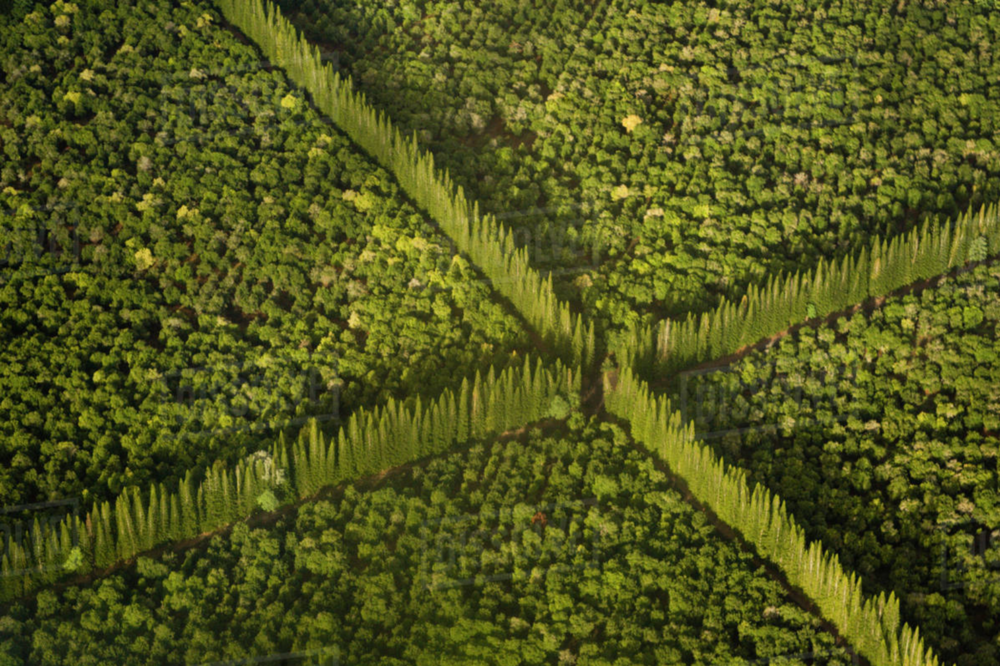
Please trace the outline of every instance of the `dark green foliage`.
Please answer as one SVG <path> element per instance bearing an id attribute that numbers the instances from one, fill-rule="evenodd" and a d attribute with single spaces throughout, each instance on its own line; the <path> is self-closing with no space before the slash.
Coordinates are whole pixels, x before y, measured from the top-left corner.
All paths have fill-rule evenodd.
<path id="1" fill-rule="evenodd" d="M 309 44 L 269 0 L 220 0 L 219 4 L 226 18 L 248 35 L 271 61 L 285 69 L 291 79 L 311 93 L 317 105 L 349 136 L 394 174 L 402 187 L 447 233 L 461 252 L 466 253 L 491 282 L 498 292 L 508 298 L 527 320 L 566 361 L 585 365 L 594 346 L 594 328 L 584 323 L 580 315 L 572 315 L 567 304 L 560 302 L 553 290 L 551 276 L 546 279 L 532 267 L 527 250 L 516 247 L 510 229 L 490 215 L 480 216 L 477 203 L 467 200 L 460 185 L 456 188 L 449 174 L 435 169 L 433 156 L 417 146 L 416 134 L 404 139 L 386 116 L 368 104 L 364 96 L 353 92 L 351 79 L 344 79 L 329 62 L 325 62 L 316 46 Z"/>
<path id="2" fill-rule="evenodd" d="M 769 351 L 752 353 L 724 370 L 694 377 L 685 385 L 688 401 L 699 403 L 689 414 L 699 433 L 727 433 L 706 440 L 727 460 L 747 470 L 748 478 L 781 496 L 808 536 L 821 542 L 857 574 L 869 594 L 894 591 L 901 600 L 903 617 L 917 626 L 943 657 L 964 666 L 997 664 L 1000 605 L 994 592 L 1000 584 L 995 536 L 1000 526 L 996 497 L 1000 415 L 1000 276 L 995 266 L 987 264 L 914 294 L 896 297 L 869 313 L 860 312 L 815 329 L 807 328 L 785 338 Z"/>
<path id="3" fill-rule="evenodd" d="M 405 405 L 391 400 L 385 407 L 355 412 L 337 436 L 327 439 L 314 418 L 300 432 L 289 456 L 283 452 L 283 439 L 268 452 L 260 451 L 241 461 L 233 470 L 216 463 L 197 486 L 190 471 L 180 482 L 176 493 L 165 494 L 155 483 L 146 495 L 132 488 L 115 499 L 113 511 L 105 502 L 86 515 L 87 537 L 97 544 L 95 552 L 85 551 L 79 570 L 102 569 L 168 542 L 191 538 L 241 520 L 260 507 L 309 497 L 324 489 L 447 451 L 458 444 L 492 435 L 547 417 L 566 418 L 571 407 L 562 396 L 577 396 L 580 389 L 580 373 L 558 365 L 548 368 L 527 358 L 521 367 L 511 366 L 497 375 L 491 366 L 484 381 L 477 374 L 473 394 L 460 394 L 458 403 L 450 389 L 425 406 L 419 397 Z M 0 577 L 0 599 L 16 598 L 39 583 L 50 582 L 65 573 L 60 567 L 70 553 L 60 531 L 75 525 L 75 518 L 69 516 L 57 525 L 31 528 L 21 541 L 12 540 L 3 554 L 10 561 L 26 562 L 22 569 L 39 569 L 38 575 Z M 462 440 L 442 420 L 449 408 L 473 425 Z M 564 405 L 557 416 L 547 407 L 557 400 Z M 294 488 L 287 488 L 286 477 L 294 479 Z M 163 514 L 168 506 L 181 515 Z M 284 460 L 284 468 L 274 464 Z"/>
<path id="4" fill-rule="evenodd" d="M 837 556 L 817 541 L 808 541 L 802 528 L 787 510 L 782 498 L 758 483 L 750 484 L 746 472 L 738 467 L 728 466 L 711 449 L 695 439 L 693 423 L 683 424 L 681 413 L 673 408 L 669 400 L 653 396 L 646 385 L 627 368 L 613 378 L 606 375 L 605 400 L 608 411 L 630 423 L 633 437 L 660 457 L 686 484 L 696 498 L 715 513 L 724 523 L 735 528 L 764 556 L 779 566 L 791 584 L 802 590 L 849 641 L 854 649 L 876 666 L 937 666 L 940 662 L 929 647 L 925 647 L 919 631 L 899 622 L 899 602 L 894 593 L 864 596 L 858 577 L 842 567 Z"/>
<path id="5" fill-rule="evenodd" d="M 691 314 L 684 322 L 665 320 L 654 327 L 641 327 L 619 337 L 617 350 L 623 362 L 650 376 L 666 375 L 710 359 L 723 357 L 809 319 L 809 305 L 814 304 L 813 316 L 824 317 L 872 298 L 882 297 L 911 283 L 940 275 L 969 262 L 1000 254 L 1000 217 L 996 204 L 966 213 L 953 222 L 926 221 L 920 228 L 891 240 L 876 237 L 869 249 L 834 264 L 820 263 L 816 270 L 805 274 L 771 277 L 763 288 L 753 287 L 737 304 L 725 301 L 714 311 L 697 316 Z"/>
<path id="6" fill-rule="evenodd" d="M 361 407 L 420 392 L 435 396 L 456 377 L 506 361 L 512 349 L 529 350 L 532 343 L 515 317 L 491 298 L 488 283 L 408 200 L 397 182 L 308 104 L 305 96 L 227 26 L 212 4 L 90 0 L 76 3 L 37 3 L 32 16 L 0 29 L 0 402 L 0 505 L 9 506 L 66 497 L 112 499 L 126 488 L 162 481 L 172 488 L 188 469 L 202 475 L 218 458 L 231 465 L 273 439 L 279 429 L 302 425 L 310 415 L 333 421 Z M 58 252 L 27 246 L 9 262 L 8 247 L 28 226 L 65 236 Z M 80 108 L 62 98 L 78 91 Z"/>
<path id="7" fill-rule="evenodd" d="M 1000 98 L 996 93 L 1000 23 L 986 0 L 805 0 L 801 2 L 655 2 L 648 0 L 494 1 L 426 0 L 282 0 L 287 15 L 405 135 L 415 132 L 468 194 L 511 226 L 537 268 L 554 271 L 557 294 L 580 301 L 593 316 L 623 329 L 633 322 L 714 310 L 724 298 L 733 301 L 770 275 L 802 273 L 860 251 L 875 234 L 901 234 L 938 215 L 946 218 L 1000 199 Z M 643 122 L 630 128 L 622 122 L 633 115 Z"/>
<path id="8" fill-rule="evenodd" d="M 476 444 L 465 453 L 441 456 L 387 478 L 366 491 L 349 486 L 334 499 L 309 502 L 268 527 L 251 529 L 243 523 L 203 547 L 148 560 L 92 584 L 39 595 L 0 614 L 0 662 L 33 666 L 244 663 L 290 653 L 316 652 L 315 658 L 287 659 L 288 663 L 319 663 L 319 651 L 336 654 L 338 664 L 580 664 L 630 666 L 805 663 L 809 666 L 849 666 L 851 659 L 754 561 L 751 555 L 724 539 L 689 505 L 643 454 L 631 449 L 622 430 L 608 424 L 596 424 L 555 438 L 535 431 L 526 439 Z M 784 657 L 809 654 L 805 661 L 786 661 Z"/>
<path id="9" fill-rule="evenodd" d="M 163 545 L 231 525 L 260 509 L 271 511 L 334 486 L 384 473 L 500 432 L 519 438 L 526 424 L 548 418 L 579 425 L 580 369 L 594 360 L 595 328 L 560 299 L 575 295 L 613 329 L 648 322 L 648 313 L 690 304 L 699 312 L 770 268 L 786 271 L 702 316 L 646 329 L 613 345 L 625 369 L 606 376 L 605 405 L 684 479 L 695 496 L 775 563 L 874 666 L 933 666 L 939 661 L 901 618 L 895 589 L 871 592 L 841 565 L 828 533 L 808 537 L 780 496 L 724 463 L 637 376 L 638 370 L 667 372 L 730 352 L 798 323 L 1000 252 L 996 208 L 941 225 L 931 216 L 980 199 L 968 192 L 1000 169 L 989 136 L 995 114 L 974 91 L 957 99 L 976 121 L 934 150 L 935 175 L 910 179 L 880 153 L 918 145 L 912 121 L 868 107 L 854 119 L 821 93 L 816 103 L 752 71 L 767 54 L 811 91 L 825 57 L 783 39 L 800 34 L 772 6 L 690 7 L 690 3 L 558 2 L 555 7 L 397 2 L 372 6 L 387 26 L 400 11 L 408 24 L 453 25 L 413 60 L 461 64 L 465 49 L 487 62 L 505 57 L 482 47 L 494 41 L 517 56 L 527 86 L 514 87 L 502 105 L 520 106 L 527 87 L 541 160 L 520 152 L 516 186 L 494 195 L 488 215 L 412 133 L 401 133 L 265 0 L 220 0 L 223 11 L 341 130 L 395 177 L 365 162 L 276 71 L 263 71 L 206 6 L 159 3 L 42 7 L 4 34 L 0 106 L 0 198 L 6 222 L 48 222 L 55 237 L 83 231 L 85 248 L 68 271 L 47 271 L 58 256 L 41 256 L 0 273 L 0 337 L 14 340 L 0 385 L 24 398 L 2 401 L 0 434 L 9 435 L 11 497 L 80 488 L 99 500 L 83 520 L 38 523 L 1 553 L 0 599 L 18 598 L 69 574 L 103 569 Z M 649 613 L 636 628 L 612 614 L 574 615 L 575 597 L 560 590 L 536 600 L 530 588 L 559 578 L 517 561 L 522 548 L 465 551 L 457 566 L 482 584 L 478 569 L 512 557 L 516 591 L 493 587 L 474 617 L 459 613 L 415 640 L 438 662 L 454 656 L 536 663 L 588 656 L 595 663 L 707 663 L 782 653 L 756 644 L 760 613 L 749 615 L 690 607 L 691 590 L 669 586 L 699 562 L 643 552 L 657 567 L 643 570 L 635 544 L 626 543 L 628 567 L 579 585 L 585 604 L 597 585 Z M 572 209 L 558 190 L 573 181 L 594 224 L 540 226 L 609 250 L 615 260 L 567 285 L 564 272 L 547 273 L 494 204 L 523 200 Z M 563 492 L 583 477 L 599 503 L 641 496 L 642 484 L 589 451 L 584 465 L 564 448 L 555 463 L 513 444 L 518 460 L 490 458 L 480 477 L 516 467 L 525 497 Z M 276 607 L 298 606 L 281 621 L 276 614 L 215 654 L 200 624 L 184 644 L 185 658 L 243 656 L 246 647 L 311 642 L 336 624 L 323 609 L 300 611 L 322 580 L 291 591 L 272 547 L 270 576 L 254 576 L 255 591 L 280 585 Z M 395 541 L 412 516 L 399 506 L 316 539 L 343 549 L 334 563 L 288 539 L 297 566 L 313 574 L 423 549 Z M 244 385 L 242 365 L 185 383 L 193 368 L 239 358 L 262 370 L 285 390 L 298 371 L 318 372 L 320 392 L 344 387 L 351 418 L 324 431 L 309 405 L 256 401 L 261 391 Z M 221 430 L 246 422 L 275 430 L 283 419 L 307 423 L 294 438 L 210 437 L 204 447 L 163 443 L 159 435 L 195 434 L 200 424 L 169 424 L 188 410 L 158 403 L 149 387 L 173 372 L 187 391 L 229 379 L 224 395 L 196 399 L 199 423 Z M 355 621 L 375 618 L 414 641 L 392 598 L 404 560 L 370 580 L 342 579 L 322 600 Z M 516 12 L 517 26 L 544 9 L 552 14 L 540 34 L 588 11 L 602 23 L 522 45 L 490 25 L 488 40 L 466 49 L 454 12 Z M 945 45 L 983 43 L 997 28 L 959 2 L 958 14 L 911 12 L 938 65 L 963 57 Z M 911 62 L 912 33 L 896 42 L 880 24 L 863 86 L 841 80 L 846 68 L 832 67 L 840 96 L 881 100 L 898 67 L 878 60 L 896 45 Z M 513 319 L 502 314 L 477 271 L 520 312 L 548 351 L 574 366 L 508 363 L 510 349 L 528 345 Z M 429 505 L 447 511 L 455 485 L 483 506 L 498 501 L 467 468 L 437 480 Z M 853 37 L 868 8 L 824 7 L 799 24 Z M 41 661 L 69 658 L 76 646 L 35 637 L 6 647 Z M 169 653 L 170 631 L 155 627 L 155 646 L 142 639 L 108 648 L 117 658 L 130 649 L 139 661 Z M 575 533 L 644 532 L 654 523 L 588 516 Z M 975 329 L 991 316 L 971 306 L 948 312 L 952 328 Z M 368 655 L 376 635 L 364 621 L 358 634 L 340 631 L 357 655 Z M 578 47 L 599 52 L 581 81 L 566 79 L 579 65 L 564 57 Z M 926 100 L 943 84 L 931 64 L 915 110 L 950 108 Z M 746 23 L 747 52 L 707 48 Z M 556 159 L 569 162 L 557 187 L 529 182 Z M 127 627 L 153 629 L 147 604 L 122 613 Z M 698 541 L 683 525 L 674 524 L 667 555 Z M 173 104 L 188 88 L 210 93 L 185 115 Z M 824 124 L 803 135 L 775 105 Z M 60 403 L 52 396 L 74 396 L 67 419 L 42 418 Z M 496 610 L 533 599 L 504 625 L 495 623 Z M 163 578 L 167 567 L 140 559 L 140 577 Z M 548 268 L 570 267 L 580 252 L 554 252 Z M 546 617 L 528 641 L 520 612 Z M 700 100 L 731 119 L 732 127 L 691 107 Z M 34 623 L 51 615 L 53 596 L 43 592 Z M 240 100 L 232 117 L 211 119 L 231 96 Z M 451 243 L 401 198 L 402 191 L 425 211 Z M 850 476 L 862 492 L 872 486 L 869 468 Z M 966 111 L 956 110 L 936 122 L 955 130 Z M 648 28 L 673 35 L 665 42 L 636 39 Z M 191 570 L 172 573 L 164 589 L 173 594 Z M 628 439 L 612 425 L 603 427 L 620 449 Z M 579 565 L 580 550 L 548 555 Z M 193 584 L 222 587 L 223 571 Z M 983 81 L 963 81 L 948 88 L 979 91 Z M 517 503 L 510 515 L 524 523 L 530 508 Z M 697 86 L 679 79 L 679 70 L 696 72 Z M 892 181 L 886 192 L 868 190 L 874 181 Z M 225 611 L 233 596 L 208 598 Z M 177 597 L 169 611 L 194 610 Z M 481 90 L 455 102 L 476 105 Z M 525 659 L 511 645 L 532 643 Z M 558 129 L 570 109 L 581 117 Z M 826 135 L 826 119 L 845 127 Z M 0 621 L 1 633 L 25 619 Z M 95 630 L 93 612 L 80 625 Z"/>

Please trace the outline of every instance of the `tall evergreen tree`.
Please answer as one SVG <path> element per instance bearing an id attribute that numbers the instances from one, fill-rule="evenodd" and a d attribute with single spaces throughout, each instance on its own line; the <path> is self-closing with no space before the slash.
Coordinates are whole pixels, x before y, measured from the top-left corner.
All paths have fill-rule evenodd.
<path id="1" fill-rule="evenodd" d="M 144 542 L 143 546 L 144 550 L 152 549 L 157 542 L 160 530 L 159 523 L 161 516 L 157 487 L 154 483 L 150 489 L 149 502 L 144 529 Z"/>
<path id="2" fill-rule="evenodd" d="M 116 500 L 114 512 L 117 530 L 116 542 L 117 546 L 117 559 L 128 559 L 140 551 L 136 532 L 136 523 L 131 502 L 128 494 L 122 494 Z"/>

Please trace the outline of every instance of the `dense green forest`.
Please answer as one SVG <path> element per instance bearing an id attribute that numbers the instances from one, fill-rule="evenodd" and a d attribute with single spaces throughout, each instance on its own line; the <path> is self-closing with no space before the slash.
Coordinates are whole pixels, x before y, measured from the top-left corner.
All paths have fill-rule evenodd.
<path id="1" fill-rule="evenodd" d="M 778 271 L 800 269 L 859 248 L 872 233 L 903 230 L 933 213 L 949 214 L 997 197 L 1000 162 L 994 143 L 1000 117 L 996 79 L 1000 64 L 989 48 L 1000 33 L 1000 17 L 985 3 L 961 2 L 733 2 L 720 5 L 625 0 L 475 3 L 452 0 L 408 0 L 376 4 L 351 0 L 283 0 L 280 4 L 310 39 L 404 130 L 416 130 L 445 168 L 488 210 L 510 224 L 539 267 L 552 268 L 564 294 L 618 325 L 647 312 L 678 314 L 710 308 L 720 296 L 739 297 L 747 287 Z"/>
<path id="2" fill-rule="evenodd" d="M 955 218 L 927 220 L 909 232 L 889 238 L 883 235 L 876 236 L 860 251 L 837 261 L 821 261 L 813 270 L 770 276 L 766 284 L 754 287 L 738 301 L 723 300 L 715 310 L 681 319 L 663 319 L 651 326 L 636 326 L 614 334 L 609 346 L 627 365 L 636 367 L 647 377 L 662 377 L 704 362 L 726 357 L 747 347 L 783 334 L 790 328 L 811 320 L 815 322 L 864 304 L 879 302 L 892 294 L 1000 254 L 1000 209 L 994 204 L 969 210 Z"/>
<path id="3" fill-rule="evenodd" d="M 227 29 L 210 4 L 162 3 L 93 3 L 40 5 L 0 37 L 0 145 L 5 156 L 0 171 L 0 255 L 0 369 L 0 503 L 11 505 L 70 496 L 105 498 L 127 486 L 174 480 L 219 458 L 232 462 L 313 414 L 332 422 L 362 405 L 415 393 L 435 393 L 454 382 L 532 345 L 515 318 L 490 298 L 488 287 L 421 214 L 406 203 L 393 181 L 312 110 L 303 95 Z"/>
<path id="4" fill-rule="evenodd" d="M 352 486 L 260 525 L 242 525 L 193 549 L 169 553 L 92 584 L 44 592 L 10 607 L 0 619 L 0 653 L 5 664 L 198 664 L 295 653 L 313 655 L 297 663 L 382 664 L 666 664 L 775 663 L 847 666 L 851 658 L 754 563 L 752 556 L 723 539 L 678 493 L 647 457 L 630 448 L 620 427 L 578 421 L 571 430 L 547 434 L 535 429 L 525 439 L 487 442 L 380 479 Z"/>
<path id="5" fill-rule="evenodd" d="M 385 406 L 355 411 L 334 436 L 326 437 L 320 421 L 312 417 L 291 443 L 283 435 L 267 449 L 258 450 L 231 467 L 217 461 L 203 476 L 188 470 L 176 486 L 156 482 L 147 488 L 131 487 L 109 502 L 95 502 L 83 516 L 78 501 L 43 503 L 30 507 L 29 516 L 16 524 L 13 508 L 2 524 L 4 549 L 0 558 L 0 602 L 18 598 L 44 586 L 75 576 L 104 573 L 126 561 L 165 544 L 188 540 L 222 529 L 261 510 L 270 511 L 314 496 L 321 490 L 445 452 L 472 439 L 501 434 L 545 419 L 565 419 L 575 408 L 582 378 L 571 370 L 527 360 L 522 368 L 509 367 L 497 375 L 492 366 L 484 378 L 478 372 L 471 383 L 465 379 L 457 391 L 448 390 L 425 404 L 419 398 L 410 405 L 390 399 Z"/>
<path id="6" fill-rule="evenodd" d="M 0 665 L 7 664 L 704 664 L 984 666 L 1000 663 L 997 446 L 1000 429 L 1000 156 L 997 152 L 1000 18 L 991 0 L 652 2 L 648 0 L 387 0 L 0 1 Z"/>
<path id="7" fill-rule="evenodd" d="M 817 328 L 807 327 L 733 363 L 682 373 L 673 379 L 676 401 L 702 437 L 724 457 L 745 467 L 752 477 L 783 497 L 811 537 L 821 540 L 858 573 L 869 591 L 895 590 L 906 618 L 917 623 L 943 656 L 964 665 L 996 663 L 1000 656 L 1000 571 L 996 540 L 1000 526 L 997 502 L 997 457 L 1000 420 L 1000 273 L 995 266 L 981 266 L 918 293 L 896 297 L 870 312 L 862 311 Z"/>

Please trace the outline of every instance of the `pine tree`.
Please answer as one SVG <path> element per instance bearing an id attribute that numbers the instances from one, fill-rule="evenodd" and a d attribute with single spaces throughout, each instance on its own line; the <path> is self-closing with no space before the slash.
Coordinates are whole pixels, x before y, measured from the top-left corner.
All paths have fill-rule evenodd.
<path id="1" fill-rule="evenodd" d="M 449 447 L 456 443 L 460 440 L 457 431 L 459 423 L 458 416 L 458 410 L 455 395 L 451 390 L 446 391 L 447 399 L 447 407 L 445 420 L 443 425 L 445 426 L 445 447 Z"/>
<path id="2" fill-rule="evenodd" d="M 481 376 L 478 369 L 475 374 L 472 386 L 470 398 L 470 416 L 469 420 L 470 438 L 480 438 L 484 431 L 484 426 L 482 414 L 483 392 Z"/>
<path id="3" fill-rule="evenodd" d="M 183 522 L 183 516 L 181 508 L 180 493 L 169 495 L 169 519 L 164 523 L 168 528 L 164 540 L 172 541 L 181 539 L 185 537 L 195 535 L 193 531 L 189 532 L 185 531 L 185 526 Z"/>
<path id="4" fill-rule="evenodd" d="M 341 434 L 340 442 L 338 446 L 342 462 L 341 467 L 341 475 L 340 480 L 342 481 L 360 476 L 360 471 L 355 444 L 348 436 L 344 436 L 342 429 Z"/>
<path id="5" fill-rule="evenodd" d="M 65 563 L 75 545 L 73 526 L 71 521 L 68 516 L 67 519 L 60 522 L 59 527 L 59 534 L 53 536 L 59 540 L 56 550 L 59 557 L 57 561 L 61 564 Z"/>
<path id="6" fill-rule="evenodd" d="M 193 485 L 192 473 L 189 469 L 180 483 L 178 493 L 180 514 L 179 519 L 180 533 L 186 536 L 192 536 L 200 533 L 200 524 L 199 505 L 196 500 L 195 491 Z"/>
<path id="7" fill-rule="evenodd" d="M 319 427 L 318 421 L 314 418 L 309 418 L 309 455 L 308 460 L 309 470 L 307 474 L 308 494 L 311 495 L 317 491 L 322 482 L 321 470 L 325 467 L 325 451 L 326 447 L 324 439 Z"/>
<path id="8" fill-rule="evenodd" d="M 74 515 L 74 528 L 73 533 L 76 540 L 76 544 L 80 549 L 84 559 L 84 565 L 79 573 L 84 573 L 88 572 L 92 569 L 95 555 L 92 536 L 93 532 L 90 520 L 90 514 L 84 520 Z"/>
<path id="9" fill-rule="evenodd" d="M 215 526 L 213 522 L 213 515 L 206 503 L 206 494 L 205 483 L 203 482 L 197 486 L 195 494 L 195 504 L 196 510 L 199 520 L 197 530 L 193 533 L 198 534 L 211 531 Z"/>
<path id="10" fill-rule="evenodd" d="M 468 201 L 462 189 L 456 187 L 446 172 L 435 172 L 433 155 L 419 148 L 414 133 L 409 141 L 403 139 L 384 113 L 376 112 L 361 95 L 352 91 L 353 84 L 320 61 L 291 24 L 277 12 L 258 12 L 259 1 L 250 3 L 254 8 L 247 12 L 232 0 L 224 0 L 219 4 L 226 18 L 245 31 L 277 65 L 285 67 L 293 80 L 311 93 L 318 105 L 339 127 L 382 165 L 392 171 L 405 191 L 440 224 L 442 229 L 455 241 L 459 250 L 467 253 L 492 281 L 501 294 L 512 301 L 525 317 L 560 354 L 573 356 L 573 360 L 585 362 L 592 346 L 584 335 L 579 318 L 572 318 L 568 305 L 556 299 L 550 276 L 544 281 L 531 266 L 526 251 L 513 251 L 509 231 L 492 217 L 480 215 L 477 203 Z"/>
<path id="11" fill-rule="evenodd" d="M 351 469 L 349 461 L 344 457 L 346 452 L 345 447 L 346 434 L 343 426 L 338 427 L 338 432 L 331 442 L 331 446 L 333 453 L 333 464 L 334 472 L 331 478 L 331 483 L 338 484 L 348 478 L 354 478 L 354 471 Z"/>
<path id="12" fill-rule="evenodd" d="M 295 489 L 298 497 L 302 499 L 310 495 L 310 473 L 312 468 L 309 460 L 309 456 L 307 446 L 305 442 L 304 435 L 305 430 L 301 431 L 292 448 L 292 458 L 293 464 Z"/>
<path id="13" fill-rule="evenodd" d="M 106 568 L 116 560 L 117 547 L 111 527 L 110 510 L 110 503 L 104 502 L 100 506 L 99 515 L 95 516 L 96 529 L 95 538 L 95 565 L 99 568 Z"/>
<path id="14" fill-rule="evenodd" d="M 128 559 L 140 551 L 136 532 L 136 523 L 133 513 L 132 505 L 127 494 L 122 494 L 116 500 L 114 512 L 117 530 L 117 559 Z"/>
<path id="15" fill-rule="evenodd" d="M 3 570 L 4 599 L 12 599 L 22 595 L 25 588 L 25 578 L 24 573 L 27 568 L 23 550 L 18 542 L 11 541 L 7 548 L 3 560 Z"/>
<path id="16" fill-rule="evenodd" d="M 235 494 L 235 507 L 233 520 L 237 520 L 251 514 L 254 508 L 253 503 L 254 496 L 250 495 L 252 482 L 258 463 L 241 461 L 235 468 L 233 478 Z"/>
<path id="17" fill-rule="evenodd" d="M 872 664 L 899 664 L 897 645 L 911 646 L 914 658 L 909 664 L 937 666 L 938 660 L 906 626 L 899 627 L 898 602 L 894 599 L 864 597 L 857 575 L 848 576 L 835 556 L 825 551 L 819 542 L 807 543 L 802 529 L 789 516 L 783 502 L 760 485 L 750 489 L 745 471 L 727 467 L 710 448 L 696 441 L 692 422 L 682 427 L 680 413 L 671 413 L 667 401 L 654 398 L 628 367 L 621 370 L 617 386 L 605 385 L 605 404 L 608 410 L 631 424 L 633 437 L 661 454 L 698 500 L 713 510 L 722 521 L 738 527 L 761 555 L 777 563 L 793 585 L 801 589 L 816 602 L 819 609 Z"/>
<path id="18" fill-rule="evenodd" d="M 159 524 L 161 516 L 161 510 L 158 495 L 158 490 L 156 485 L 151 485 L 150 489 L 149 504 L 146 519 L 146 523 L 143 530 L 144 536 L 144 542 L 143 546 L 144 550 L 150 550 L 156 545 L 160 530 Z"/>

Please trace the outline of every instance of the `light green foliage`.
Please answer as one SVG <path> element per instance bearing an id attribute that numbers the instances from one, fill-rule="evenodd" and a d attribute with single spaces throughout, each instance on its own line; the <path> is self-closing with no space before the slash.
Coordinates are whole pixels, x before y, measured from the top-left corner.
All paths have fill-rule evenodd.
<path id="1" fill-rule="evenodd" d="M 814 307 L 813 315 L 824 316 L 847 309 L 870 298 L 883 298 L 896 290 L 1000 253 L 1000 208 L 995 204 L 965 212 L 955 220 L 929 221 L 905 235 L 893 238 L 875 237 L 863 251 L 839 262 L 821 262 L 814 271 L 789 275 L 772 275 L 764 285 L 753 288 L 737 302 L 724 301 L 715 311 L 677 321 L 665 319 L 652 326 L 636 326 L 626 334 L 615 337 L 614 346 L 624 362 L 651 376 L 682 370 L 699 362 L 726 356 L 742 348 L 777 334 L 809 317 L 809 305 Z"/>
<path id="2" fill-rule="evenodd" d="M 982 261 L 987 258 L 989 251 L 989 242 L 985 237 L 979 236 L 972 241 L 972 245 L 969 252 L 969 261 Z"/>
<path id="3" fill-rule="evenodd" d="M 494 215 L 480 215 L 478 202 L 468 196 L 448 172 L 435 168 L 433 156 L 420 146 L 415 134 L 401 134 L 383 112 L 369 104 L 364 96 L 356 92 L 350 79 L 345 80 L 268 0 L 253 0 L 247 3 L 223 0 L 219 3 L 225 16 L 253 40 L 267 56 L 286 69 L 291 79 L 311 93 L 319 108 L 354 141 L 393 174 L 407 194 L 438 223 L 459 250 L 468 254 L 499 294 L 508 299 L 560 359 L 571 364 L 587 363 L 595 348 L 594 324 L 588 324 L 557 295 L 552 281 L 534 268 L 529 254 L 519 247 L 507 223 L 498 222 Z M 368 210 L 371 200 L 363 195 L 353 195 L 362 212 Z"/>
<path id="4" fill-rule="evenodd" d="M 546 413 L 547 417 L 561 420 L 567 417 L 571 410 L 570 405 L 562 395 L 557 395 L 552 398 Z"/>
<path id="5" fill-rule="evenodd" d="M 221 0 L 220 8 L 300 90 L 227 31 L 215 10 L 204 3 L 106 3 L 77 6 L 58 2 L 6 23 L 0 111 L 0 205 L 15 224 L 46 220 L 57 239 L 79 232 L 83 269 L 53 270 L 59 255 L 43 253 L 0 274 L 0 337 L 15 341 L 0 353 L 1 382 L 0 431 L 11 458 L 0 498 L 13 501 L 76 492 L 111 500 L 9 546 L 0 561 L 2 598 L 20 597 L 61 578 L 114 565 L 168 543 L 234 525 L 231 538 L 175 567 L 139 556 L 133 590 L 114 577 L 89 590 L 38 594 L 35 617 L 16 604 L 0 624 L 0 655 L 30 663 L 191 660 L 254 658 L 250 648 L 295 650 L 307 643 L 343 646 L 353 662 L 712 663 L 779 660 L 797 649 L 839 665 L 843 656 L 815 649 L 832 641 L 751 568 L 751 555 L 721 542 L 648 460 L 639 464 L 623 430 L 605 423 L 565 440 L 519 439 L 530 422 L 581 430 L 580 370 L 499 364 L 529 339 L 489 296 L 483 274 L 558 358 L 593 361 L 595 328 L 562 299 L 572 298 L 612 333 L 618 363 L 663 374 L 729 353 L 789 327 L 1000 251 L 996 208 L 944 223 L 930 219 L 996 194 L 994 60 L 970 58 L 997 37 L 997 23 L 965 2 L 943 7 L 787 6 L 638 3 L 389 3 L 319 0 L 298 5 L 294 19 L 315 39 L 336 45 L 354 79 L 341 78 L 268 2 Z M 751 455 L 725 437 L 713 452 L 628 368 L 606 363 L 605 405 L 710 508 L 782 571 L 874 666 L 936 666 L 936 657 L 907 623 L 916 618 L 946 655 L 973 644 L 970 665 L 996 662 L 992 595 L 970 574 L 961 593 L 907 595 L 909 577 L 930 570 L 928 524 L 956 519 L 991 529 L 995 463 L 993 378 L 960 364 L 992 364 L 999 352 L 981 341 L 994 331 L 1000 305 L 950 296 L 899 317 L 897 330 L 824 330 L 770 368 L 744 364 L 727 381 L 787 375 L 800 395 L 904 404 L 897 412 L 834 419 L 771 393 L 741 394 L 720 421 L 745 431 Z M 248 530 L 240 520 L 501 432 L 513 441 L 404 471 L 406 484 L 360 496 L 353 485 L 279 523 L 280 538 Z M 316 408 L 291 387 L 306 372 L 322 396 L 341 389 L 350 418 L 337 430 L 310 419 L 297 438 L 262 440 L 245 426 L 272 431 Z M 868 393 L 801 378 L 802 367 L 830 369 L 831 361 L 869 363 L 858 379 Z M 424 568 L 428 531 L 462 551 Z M 867 35 L 864 65 L 836 53 L 862 26 Z M 892 352 L 910 335 L 926 351 L 928 371 Z M 958 362 L 932 340 L 936 328 L 969 344 Z M 438 520 L 475 509 L 475 538 Z M 487 591 L 425 600 L 455 579 Z M 92 599 L 123 640 L 104 645 Z M 709 312 L 651 328 L 651 313 Z M 584 497 L 585 515 L 538 503 Z M 246 383 L 245 368 L 261 372 L 279 392 Z M 191 404 L 159 400 L 163 383 Z M 924 440 L 961 427 L 967 439 Z M 740 417 L 772 420 L 748 432 Z M 907 538 L 918 545 L 900 556 L 892 547 Z M 63 601 L 73 621 L 52 624 Z M 748 461 L 749 474 L 716 456 Z"/>
<path id="6" fill-rule="evenodd" d="M 280 505 L 278 500 L 270 489 L 269 489 L 258 495 L 256 499 L 257 504 L 264 512 L 270 512 L 276 510 Z"/>
<path id="7" fill-rule="evenodd" d="M 84 561 L 84 557 L 82 552 L 79 547 L 74 547 L 68 554 L 62 567 L 68 571 L 75 571 L 80 568 Z"/>
<path id="8" fill-rule="evenodd" d="M 151 250 L 148 248 L 141 248 L 134 253 L 135 265 L 139 271 L 144 271 L 153 266 L 154 262 Z"/>

